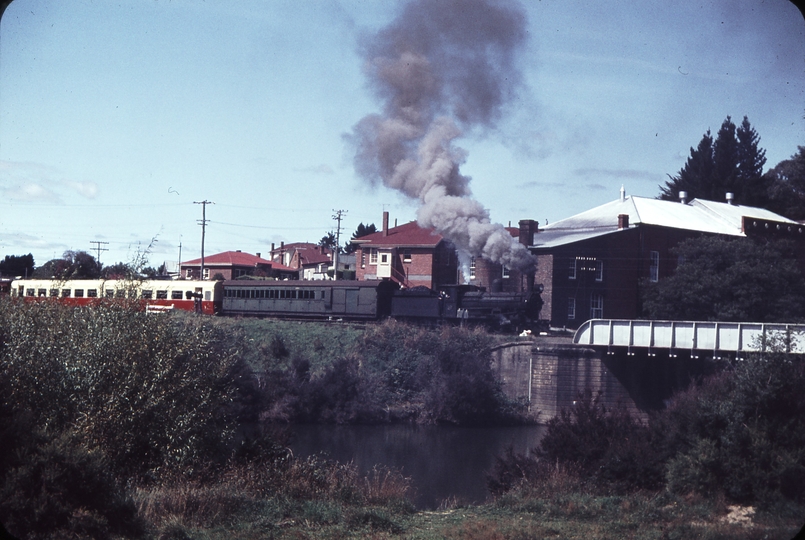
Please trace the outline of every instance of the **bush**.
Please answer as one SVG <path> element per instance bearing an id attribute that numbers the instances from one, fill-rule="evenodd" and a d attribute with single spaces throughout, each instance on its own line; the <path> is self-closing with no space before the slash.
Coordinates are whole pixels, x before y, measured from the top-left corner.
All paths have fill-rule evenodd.
<path id="1" fill-rule="evenodd" d="M 0 325 L 3 329 L 0 345 L 0 372 L 7 390 L 2 397 L 4 406 L 17 413 L 30 412 L 33 427 L 46 427 L 53 433 L 70 430 L 81 434 L 83 444 L 90 449 L 101 449 L 114 473 L 134 481 L 158 480 L 165 474 L 199 474 L 213 465 L 226 459 L 226 450 L 234 431 L 237 411 L 233 406 L 238 380 L 244 376 L 233 351 L 220 346 L 227 341 L 202 319 L 190 318 L 175 321 L 112 305 L 81 309 L 65 307 L 51 302 L 23 303 L 5 301 L 0 303 Z"/>

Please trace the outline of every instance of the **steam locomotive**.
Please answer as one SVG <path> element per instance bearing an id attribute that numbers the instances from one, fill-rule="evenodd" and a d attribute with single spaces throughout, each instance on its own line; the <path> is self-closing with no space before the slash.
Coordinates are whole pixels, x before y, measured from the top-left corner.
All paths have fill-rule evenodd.
<path id="1" fill-rule="evenodd" d="M 232 280 L 225 281 L 157 280 L 132 281 L 120 280 L 15 280 L 11 285 L 11 296 L 29 299 L 49 298 L 73 305 L 91 305 L 105 300 L 126 299 L 138 302 L 148 311 L 188 310 L 208 314 L 309 319 L 374 320 L 389 318 L 425 323 L 458 323 L 479 324 L 498 329 L 536 329 L 542 305 L 541 286 L 536 286 L 534 291 L 518 293 L 490 292 L 472 285 L 447 285 L 434 290 L 423 287 L 400 289 L 393 281 L 300 281 Z"/>

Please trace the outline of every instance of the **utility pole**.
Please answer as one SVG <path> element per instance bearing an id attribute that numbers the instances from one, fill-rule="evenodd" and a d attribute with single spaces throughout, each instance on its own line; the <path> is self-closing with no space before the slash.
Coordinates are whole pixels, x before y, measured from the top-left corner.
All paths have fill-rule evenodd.
<path id="1" fill-rule="evenodd" d="M 198 202 L 194 201 L 194 204 L 202 204 L 202 219 L 198 222 L 202 227 L 201 254 L 201 262 L 200 279 L 204 280 L 204 256 L 205 234 L 206 225 L 208 221 L 206 218 L 206 204 L 214 204 L 213 202 L 205 200 Z"/>
<path id="2" fill-rule="evenodd" d="M 91 244 L 96 244 L 96 250 L 97 252 L 96 261 L 100 266 L 100 255 L 101 251 L 108 251 L 108 248 L 101 248 L 101 245 L 108 245 L 109 243 L 110 242 L 94 241 L 90 241 Z"/>
<path id="3" fill-rule="evenodd" d="M 337 221 L 336 236 L 336 244 L 334 250 L 334 280 L 337 280 L 338 264 L 338 257 L 340 249 L 340 238 L 341 222 L 343 217 L 348 211 L 342 210 L 332 210 L 336 213 L 331 217 Z"/>

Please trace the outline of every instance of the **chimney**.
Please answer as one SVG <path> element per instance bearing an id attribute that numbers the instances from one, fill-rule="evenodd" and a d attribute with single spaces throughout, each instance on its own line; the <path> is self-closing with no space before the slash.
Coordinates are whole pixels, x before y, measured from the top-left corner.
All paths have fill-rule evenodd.
<path id="1" fill-rule="evenodd" d="M 628 229 L 629 225 L 629 215 L 627 214 L 619 214 L 618 217 L 618 229 L 620 230 L 624 229 Z"/>
<path id="2" fill-rule="evenodd" d="M 626 193 L 624 185 L 622 185 L 620 189 L 620 202 L 625 202 L 626 198 Z"/>
<path id="3" fill-rule="evenodd" d="M 259 252 L 257 252 L 256 255 L 257 258 L 261 258 L 261 253 Z"/>
<path id="4" fill-rule="evenodd" d="M 385 236 L 384 237 L 388 236 L 389 216 L 389 212 L 385 211 L 383 212 L 382 231 L 382 236 Z"/>
<path id="5" fill-rule="evenodd" d="M 275 243 L 272 242 L 271 245 L 271 253 L 273 257 L 273 253 L 275 250 Z"/>
<path id="6" fill-rule="evenodd" d="M 533 236 L 538 233 L 538 222 L 534 220 L 528 219 L 519 221 L 519 242 L 526 247 L 528 247 L 533 244 Z"/>
<path id="7" fill-rule="evenodd" d="M 679 198 L 681 203 L 683 204 L 687 204 L 687 200 L 688 194 L 686 191 L 680 191 L 679 194 Z"/>
<path id="8" fill-rule="evenodd" d="M 732 205 L 734 204 L 734 193 L 730 192 L 727 192 L 726 195 L 726 200 L 727 204 Z"/>

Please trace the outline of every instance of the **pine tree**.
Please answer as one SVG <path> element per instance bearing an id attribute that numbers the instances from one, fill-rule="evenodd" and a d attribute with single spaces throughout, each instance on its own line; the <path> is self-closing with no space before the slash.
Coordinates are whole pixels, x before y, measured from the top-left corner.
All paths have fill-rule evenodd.
<path id="1" fill-rule="evenodd" d="M 730 116 L 726 117 L 714 139 L 708 129 L 696 149 L 691 148 L 691 154 L 684 166 L 676 176 L 670 176 L 664 187 L 660 186 L 660 198 L 664 200 L 677 200 L 680 191 L 686 191 L 689 200 L 695 198 L 724 202 L 727 192 L 733 193 L 737 204 L 764 207 L 769 203 L 769 180 L 763 176 L 762 170 L 766 161 L 765 150 L 759 148 L 760 137 L 745 116 L 740 127 L 736 128 Z"/>

